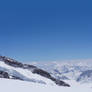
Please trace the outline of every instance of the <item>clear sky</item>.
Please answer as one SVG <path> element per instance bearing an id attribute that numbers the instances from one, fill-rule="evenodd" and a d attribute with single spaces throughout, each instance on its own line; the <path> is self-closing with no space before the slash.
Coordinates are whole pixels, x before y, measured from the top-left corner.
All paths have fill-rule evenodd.
<path id="1" fill-rule="evenodd" d="M 0 2 L 0 54 L 14 58 L 18 60 L 25 61 L 51 61 L 55 60 L 82 59 L 91 59 L 92 57 L 92 4 L 91 0 L 28 0 L 10 0 L 3 0 L 1 1 Z"/>

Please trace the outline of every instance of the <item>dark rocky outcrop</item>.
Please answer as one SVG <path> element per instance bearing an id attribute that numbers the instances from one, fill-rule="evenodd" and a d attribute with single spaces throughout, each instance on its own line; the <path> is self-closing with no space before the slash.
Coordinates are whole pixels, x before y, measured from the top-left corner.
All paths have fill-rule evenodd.
<path id="1" fill-rule="evenodd" d="M 41 69 L 36 68 L 36 69 L 33 70 L 33 74 L 34 73 L 38 74 L 47 78 L 50 78 L 51 76 L 49 73 Z"/>
<path id="2" fill-rule="evenodd" d="M 27 64 L 23 64 L 13 59 L 9 58 L 5 56 L 0 56 L 0 61 L 2 61 L 7 64 L 13 67 L 22 68 L 27 69 L 29 69 L 38 68 L 35 66 Z"/>
<path id="3" fill-rule="evenodd" d="M 60 80 L 56 79 L 52 77 L 51 76 L 51 80 L 55 82 L 57 85 L 62 86 L 70 87 L 70 85 Z"/>
<path id="4" fill-rule="evenodd" d="M 13 79 L 24 80 L 22 78 L 15 76 L 13 76 L 9 79 Z"/>
<path id="5" fill-rule="evenodd" d="M 51 80 L 55 82 L 57 85 L 62 86 L 70 87 L 70 85 L 62 81 L 51 76 L 48 72 L 38 68 L 35 66 L 27 64 L 23 64 L 15 60 L 4 56 L 0 56 L 0 61 L 5 63 L 13 67 L 17 68 L 21 68 L 30 70 L 32 73 L 37 74 L 38 74 Z M 4 78 L 10 78 L 8 73 L 6 72 L 1 72 L 1 77 Z M 12 79 L 16 79 L 23 80 L 19 77 L 15 76 L 11 76 Z"/>
<path id="6" fill-rule="evenodd" d="M 16 76 L 10 75 L 6 72 L 2 71 L 0 71 L 0 78 L 13 79 L 24 80 L 22 79 L 21 78 Z"/>
<path id="7" fill-rule="evenodd" d="M 16 67 L 23 67 L 23 64 L 18 62 L 18 61 L 15 60 L 4 56 L 0 56 L 0 61 L 2 61 L 11 66 Z"/>
<path id="8" fill-rule="evenodd" d="M 9 80 L 9 76 L 7 72 L 1 71 L 0 72 L 0 78 L 8 78 Z"/>
<path id="9" fill-rule="evenodd" d="M 64 82 L 60 80 L 56 79 L 53 77 L 47 72 L 43 70 L 39 69 L 34 69 L 33 73 L 35 73 L 45 77 L 52 80 L 53 81 L 58 85 L 61 86 L 65 86 L 70 87 L 70 85 L 65 83 L 66 82 Z"/>

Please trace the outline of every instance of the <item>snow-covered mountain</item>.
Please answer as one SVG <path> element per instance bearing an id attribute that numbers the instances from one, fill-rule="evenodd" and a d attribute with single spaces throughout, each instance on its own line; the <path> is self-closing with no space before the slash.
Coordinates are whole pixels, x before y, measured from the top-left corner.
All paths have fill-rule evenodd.
<path id="1" fill-rule="evenodd" d="M 67 92 L 91 92 L 92 90 L 92 66 L 91 62 L 83 62 L 85 63 L 79 62 L 51 62 L 47 63 L 43 62 L 33 62 L 30 64 L 24 64 L 19 62 L 15 60 L 4 56 L 0 56 L 0 86 L 1 86 L 0 90 L 3 92 L 17 92 L 26 92 L 30 90 L 30 91 L 35 92 L 62 92 L 60 91 Z M 67 86 L 68 87 L 63 87 L 63 86 Z"/>
<path id="2" fill-rule="evenodd" d="M 53 85 L 65 86 L 69 87 L 70 85 L 64 82 L 63 81 L 53 77 L 54 76 L 52 76 L 46 71 L 36 67 L 37 66 L 26 64 L 21 63 L 15 60 L 4 56 L 0 56 L 0 78 L 14 79 L 17 80 L 15 79 L 25 81 L 38 83 L 42 84 Z"/>
<path id="3" fill-rule="evenodd" d="M 74 61 L 60 62 L 52 62 L 46 63 L 48 62 L 44 63 L 46 62 L 39 62 L 37 63 L 38 62 L 34 63 L 34 61 L 32 64 L 37 66 L 47 71 L 54 77 L 61 80 L 75 80 L 75 81 L 84 83 L 91 82 L 92 84 L 92 60 L 89 60 L 85 61 L 80 61 L 72 62 Z"/>

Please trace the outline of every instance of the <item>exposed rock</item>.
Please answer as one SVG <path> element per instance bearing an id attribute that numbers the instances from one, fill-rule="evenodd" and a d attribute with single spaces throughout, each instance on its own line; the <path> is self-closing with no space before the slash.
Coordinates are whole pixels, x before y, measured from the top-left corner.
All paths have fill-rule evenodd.
<path id="1" fill-rule="evenodd" d="M 37 68 L 33 70 L 33 74 L 34 73 L 38 74 L 47 78 L 51 78 L 51 75 L 47 72 L 41 69 L 40 69 Z"/>
<path id="2" fill-rule="evenodd" d="M 3 61 L 7 64 L 14 67 L 23 67 L 23 64 L 16 61 L 17 60 L 11 59 L 9 58 L 4 56 L 0 56 L 0 61 Z"/>
<path id="3" fill-rule="evenodd" d="M 33 73 L 36 73 L 49 79 L 50 79 L 56 83 L 57 85 L 61 86 L 65 86 L 70 87 L 70 85 L 65 83 L 66 82 L 64 82 L 60 80 L 56 79 L 53 77 L 47 72 L 43 70 L 39 69 L 34 69 Z"/>
<path id="4" fill-rule="evenodd" d="M 11 76 L 11 79 L 13 79 L 24 80 L 22 78 L 15 76 Z"/>
<path id="5" fill-rule="evenodd" d="M 8 78 L 9 80 L 9 76 L 7 72 L 1 71 L 0 72 L 0 78 Z"/>

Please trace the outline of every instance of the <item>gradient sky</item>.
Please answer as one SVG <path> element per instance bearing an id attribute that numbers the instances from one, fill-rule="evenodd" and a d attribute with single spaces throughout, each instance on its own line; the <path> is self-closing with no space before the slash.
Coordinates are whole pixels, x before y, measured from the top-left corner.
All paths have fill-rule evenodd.
<path id="1" fill-rule="evenodd" d="M 59 60 L 78 59 L 91 59 L 92 57 L 92 5 L 91 0 L 59 0 L 61 1 L 55 0 L 28 0 L 20 0 L 16 1 L 12 0 L 6 0 L 8 1 L 2 0 L 4 1 L 0 1 L 0 54 L 3 55 L 11 57 L 18 60 L 25 61 L 52 61 Z"/>

